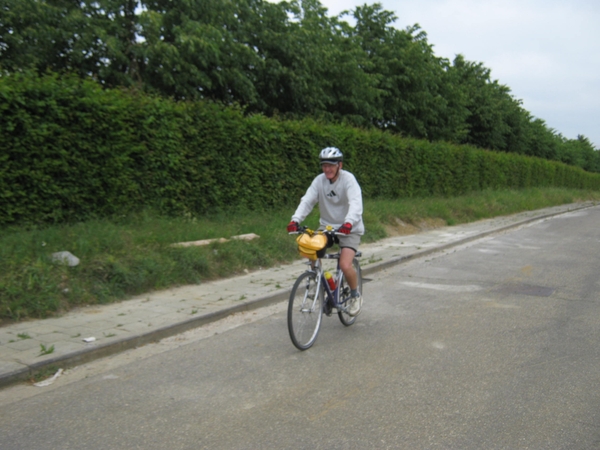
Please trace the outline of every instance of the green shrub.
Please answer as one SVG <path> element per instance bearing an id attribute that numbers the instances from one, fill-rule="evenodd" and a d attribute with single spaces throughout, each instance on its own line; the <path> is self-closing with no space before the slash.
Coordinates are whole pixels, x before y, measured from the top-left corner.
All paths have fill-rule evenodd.
<path id="1" fill-rule="evenodd" d="M 96 217 L 109 217 L 149 208 L 164 214 L 192 216 L 232 208 L 260 210 L 297 203 L 319 168 L 316 156 L 320 148 L 331 145 L 340 147 L 345 153 L 345 167 L 357 176 L 366 198 L 383 198 L 451 196 L 487 189 L 551 186 L 581 189 L 600 189 L 600 176 L 560 163 L 514 154 L 496 153 L 465 146 L 403 138 L 378 131 L 323 124 L 310 120 L 281 122 L 258 115 L 246 117 L 240 109 L 206 102 L 176 102 L 131 91 L 104 89 L 94 82 L 73 76 L 49 74 L 40 77 L 30 72 L 0 76 L 0 225 L 74 222 Z"/>

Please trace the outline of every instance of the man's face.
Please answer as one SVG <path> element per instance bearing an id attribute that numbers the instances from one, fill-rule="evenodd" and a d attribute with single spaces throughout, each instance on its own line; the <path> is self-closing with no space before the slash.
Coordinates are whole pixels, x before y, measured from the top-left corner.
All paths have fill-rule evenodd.
<path id="1" fill-rule="evenodd" d="M 339 169 L 341 168 L 341 163 L 323 163 L 321 165 L 323 172 L 328 180 L 332 182 L 336 181 L 339 173 Z"/>

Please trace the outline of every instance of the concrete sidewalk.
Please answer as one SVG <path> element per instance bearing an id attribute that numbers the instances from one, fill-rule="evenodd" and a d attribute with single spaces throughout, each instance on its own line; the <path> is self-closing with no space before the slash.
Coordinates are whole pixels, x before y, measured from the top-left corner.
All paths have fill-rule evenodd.
<path id="1" fill-rule="evenodd" d="M 51 366 L 65 369 L 88 361 L 149 343 L 225 317 L 236 312 L 245 311 L 286 300 L 295 279 L 306 267 L 301 259 L 293 264 L 257 271 L 233 278 L 195 285 L 191 285 L 142 295 L 120 303 L 86 307 L 55 318 L 22 322 L 0 328 L 0 386 L 30 378 L 32 373 Z M 376 243 L 360 246 L 363 254 L 361 261 L 364 276 L 402 262 L 436 252 L 496 233 L 564 213 L 594 206 L 592 202 L 555 207 L 461 225 L 441 228 L 416 234 L 388 238 Z M 45 347 L 49 354 L 42 354 Z"/>

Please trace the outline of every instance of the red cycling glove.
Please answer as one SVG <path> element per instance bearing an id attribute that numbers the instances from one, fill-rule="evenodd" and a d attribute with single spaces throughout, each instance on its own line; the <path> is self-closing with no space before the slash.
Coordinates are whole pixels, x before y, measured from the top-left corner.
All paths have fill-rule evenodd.
<path id="1" fill-rule="evenodd" d="M 294 221 L 292 221 L 288 224 L 287 228 L 287 232 L 289 233 L 293 233 L 298 231 L 298 223 Z"/>
<path id="2" fill-rule="evenodd" d="M 345 222 L 338 230 L 338 232 L 348 235 L 350 234 L 352 228 L 352 224 Z"/>

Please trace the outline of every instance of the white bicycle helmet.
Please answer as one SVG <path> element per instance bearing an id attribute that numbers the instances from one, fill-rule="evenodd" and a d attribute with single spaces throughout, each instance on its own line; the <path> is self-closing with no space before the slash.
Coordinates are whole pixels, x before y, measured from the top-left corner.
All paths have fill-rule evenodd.
<path id="1" fill-rule="evenodd" d="M 321 164 L 326 163 L 330 163 L 332 164 L 343 161 L 343 155 L 341 151 L 337 148 L 333 147 L 328 147 L 321 150 L 319 157 Z"/>

